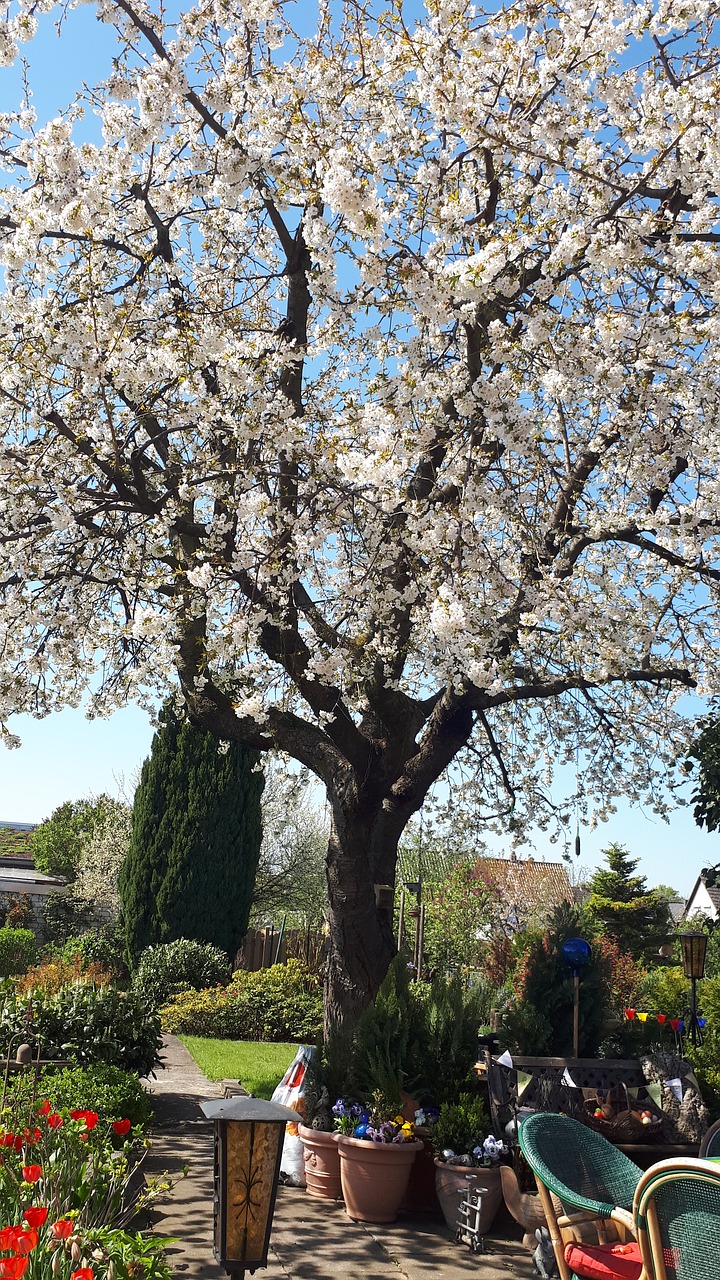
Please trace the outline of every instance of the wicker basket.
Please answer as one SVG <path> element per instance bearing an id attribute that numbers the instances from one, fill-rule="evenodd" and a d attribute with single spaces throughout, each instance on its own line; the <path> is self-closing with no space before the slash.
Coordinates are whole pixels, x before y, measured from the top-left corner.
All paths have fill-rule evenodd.
<path id="1" fill-rule="evenodd" d="M 582 1101 L 573 1112 L 573 1117 L 615 1143 L 642 1143 L 660 1140 L 664 1134 L 664 1117 L 658 1114 L 650 1099 L 644 1100 L 644 1106 L 630 1096 L 626 1085 L 619 1084 L 609 1091 L 578 1090 L 582 1097 Z M 652 1113 L 652 1118 L 649 1122 L 641 1117 L 643 1111 Z M 599 1107 L 604 1114 L 600 1117 L 594 1113 Z"/>

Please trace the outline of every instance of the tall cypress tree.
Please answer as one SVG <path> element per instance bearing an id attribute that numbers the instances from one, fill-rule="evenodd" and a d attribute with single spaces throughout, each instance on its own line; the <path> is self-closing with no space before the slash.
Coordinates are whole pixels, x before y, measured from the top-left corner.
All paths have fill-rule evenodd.
<path id="1" fill-rule="evenodd" d="M 146 946 L 185 937 L 216 944 L 233 957 L 246 931 L 262 835 L 261 798 L 264 782 L 257 753 L 233 742 L 225 754 L 219 754 L 217 739 L 200 731 L 166 707 L 152 743 L 150 756 L 144 763 L 134 802 L 131 845 L 121 872 L 119 884 L 129 956 L 134 960 Z"/>

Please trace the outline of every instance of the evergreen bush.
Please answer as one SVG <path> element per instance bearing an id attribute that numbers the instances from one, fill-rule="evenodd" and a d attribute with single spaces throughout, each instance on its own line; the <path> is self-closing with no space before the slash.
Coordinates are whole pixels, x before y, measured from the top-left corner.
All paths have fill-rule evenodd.
<path id="1" fill-rule="evenodd" d="M 32 1042 L 39 1042 L 43 1058 L 70 1059 L 81 1065 L 103 1062 L 143 1075 L 148 1074 L 157 1062 L 161 1039 L 159 1018 L 135 992 L 121 991 L 111 986 L 100 988 L 72 985 L 50 994 L 38 991 L 20 996 L 6 994 L 0 1013 L 0 1052 L 5 1053 L 12 1037 L 20 1034 Z"/>
<path id="2" fill-rule="evenodd" d="M 229 985 L 201 991 L 187 991 L 179 993 L 160 1011 L 164 1030 L 174 1033 L 232 1039 L 268 1041 L 314 1041 L 322 1023 L 322 998 L 320 980 L 299 962 L 291 960 L 284 965 L 277 965 L 253 973 L 245 972 L 237 973 Z"/>
<path id="3" fill-rule="evenodd" d="M 168 1001 L 173 994 L 189 989 L 199 990 L 227 983 L 230 975 L 230 967 L 226 953 L 210 943 L 204 943 L 185 938 L 180 938 L 172 942 L 146 948 L 142 953 L 133 980 L 133 988 L 150 1007 L 158 1009 Z"/>
<path id="4" fill-rule="evenodd" d="M 22 973 L 37 961 L 38 950 L 35 935 L 31 929 L 17 928 L 7 925 L 0 928 L 0 978 L 8 977 Z"/>

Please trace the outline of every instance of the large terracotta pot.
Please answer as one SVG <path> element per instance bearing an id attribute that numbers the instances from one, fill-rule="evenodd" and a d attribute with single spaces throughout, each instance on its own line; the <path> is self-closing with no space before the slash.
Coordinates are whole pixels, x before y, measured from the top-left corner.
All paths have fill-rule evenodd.
<path id="1" fill-rule="evenodd" d="M 458 1225 L 460 1194 L 466 1189 L 468 1175 L 472 1175 L 477 1179 L 473 1185 L 484 1189 L 479 1222 L 480 1234 L 488 1231 L 502 1202 L 503 1196 L 499 1166 L 471 1168 L 467 1166 L 450 1165 L 436 1158 L 436 1190 L 447 1226 L 454 1232 Z"/>
<path id="2" fill-rule="evenodd" d="M 341 1196 L 340 1165 L 338 1142 L 339 1134 L 310 1128 L 300 1124 L 297 1129 L 303 1145 L 304 1165 L 307 1195 L 317 1198 L 337 1199 Z"/>
<path id="3" fill-rule="evenodd" d="M 341 1135 L 338 1139 L 341 1185 L 346 1211 L 351 1219 L 376 1223 L 394 1222 L 407 1187 L 413 1162 L 423 1144 L 418 1140 L 402 1143 L 376 1143 Z"/>
<path id="4" fill-rule="evenodd" d="M 440 1210 L 435 1183 L 434 1147 L 430 1139 L 416 1129 L 416 1136 L 423 1144 L 411 1168 L 408 1186 L 400 1208 L 413 1213 L 417 1212 L 438 1214 Z"/>

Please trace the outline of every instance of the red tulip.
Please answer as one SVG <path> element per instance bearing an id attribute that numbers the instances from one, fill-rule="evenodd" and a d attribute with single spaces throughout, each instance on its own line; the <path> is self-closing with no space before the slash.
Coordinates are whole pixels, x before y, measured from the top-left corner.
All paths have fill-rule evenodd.
<path id="1" fill-rule="evenodd" d="M 64 1120 L 62 1116 L 58 1113 L 53 1113 L 48 1116 L 47 1120 L 48 1124 L 51 1129 L 57 1129 L 63 1126 Z"/>
<path id="2" fill-rule="evenodd" d="M 4 1146 L 10 1148 L 14 1147 L 16 1139 L 14 1133 L 6 1132 L 3 1137 L 2 1140 Z"/>
<path id="3" fill-rule="evenodd" d="M 43 1170 L 41 1166 L 37 1164 L 27 1165 L 22 1167 L 22 1175 L 24 1180 L 29 1183 L 32 1184 L 36 1183 L 43 1175 Z"/>
<path id="4" fill-rule="evenodd" d="M 22 1227 L 17 1230 L 15 1240 L 15 1249 L 17 1253 L 25 1255 L 30 1253 L 37 1246 L 39 1237 L 38 1231 L 34 1228 L 29 1226 L 24 1229 Z"/>
<path id="5" fill-rule="evenodd" d="M 23 1131 L 23 1138 L 26 1144 L 31 1145 L 41 1140 L 42 1136 L 41 1130 L 37 1127 L 32 1130 L 25 1128 Z"/>
<path id="6" fill-rule="evenodd" d="M 94 1280 L 94 1270 L 90 1267 L 83 1267 L 71 1273 L 71 1280 Z"/>
<path id="7" fill-rule="evenodd" d="M 0 1250 L 7 1251 L 15 1250 L 15 1241 L 17 1233 L 21 1228 L 14 1226 L 7 1226 L 0 1230 Z"/>
<path id="8" fill-rule="evenodd" d="M 42 1105 L 38 1106 L 37 1111 L 38 1115 L 47 1115 L 51 1110 L 51 1105 L 50 1101 L 46 1099 Z"/>
<path id="9" fill-rule="evenodd" d="M 51 1235 L 56 1239 L 64 1240 L 68 1238 L 72 1235 L 74 1228 L 74 1222 L 70 1219 L 60 1219 L 50 1226 Z"/>
<path id="10" fill-rule="evenodd" d="M 0 1260 L 0 1277 L 6 1277 L 10 1280 L 21 1280 L 28 1268 L 30 1260 L 26 1257 L 17 1257 Z"/>
<path id="11" fill-rule="evenodd" d="M 119 1136 L 123 1137 L 131 1130 L 131 1122 L 128 1118 L 113 1122 L 112 1127 L 113 1131 Z"/>
<path id="12" fill-rule="evenodd" d="M 96 1127 L 99 1118 L 98 1113 L 87 1109 L 73 1110 L 69 1113 L 74 1120 L 84 1120 L 87 1129 L 91 1130 Z"/>
<path id="13" fill-rule="evenodd" d="M 23 1216 L 27 1224 L 33 1228 L 38 1228 L 44 1225 L 49 1211 L 47 1206 L 31 1206 L 23 1211 Z"/>

